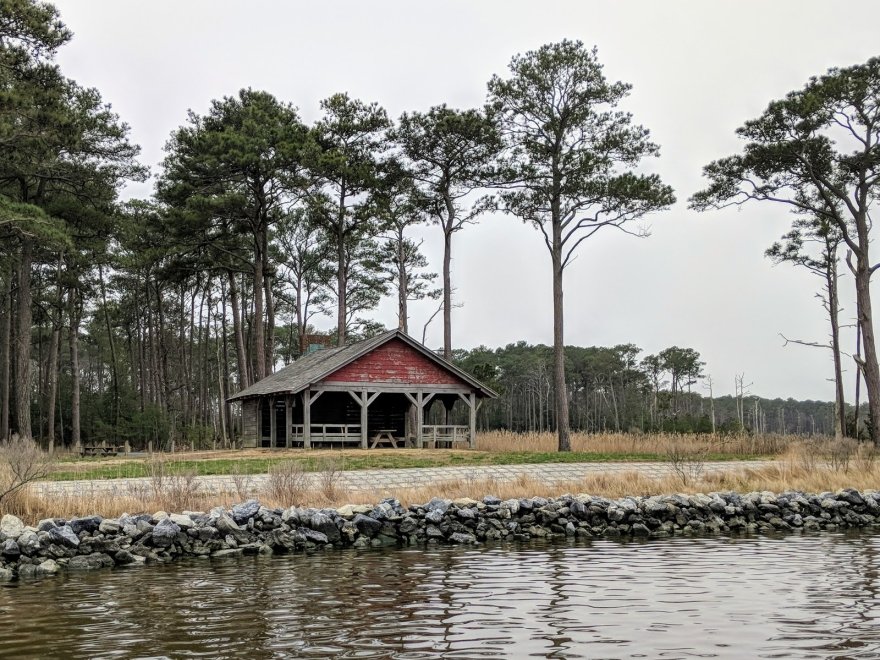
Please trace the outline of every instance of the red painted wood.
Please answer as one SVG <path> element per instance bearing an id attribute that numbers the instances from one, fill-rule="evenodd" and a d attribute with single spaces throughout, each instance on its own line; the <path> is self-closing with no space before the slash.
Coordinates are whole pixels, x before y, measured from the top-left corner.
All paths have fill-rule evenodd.
<path id="1" fill-rule="evenodd" d="M 364 356 L 328 375 L 322 380 L 327 383 L 336 382 L 352 383 L 357 382 L 426 385 L 467 385 L 467 383 L 450 372 L 432 361 L 399 339 L 393 339 Z"/>

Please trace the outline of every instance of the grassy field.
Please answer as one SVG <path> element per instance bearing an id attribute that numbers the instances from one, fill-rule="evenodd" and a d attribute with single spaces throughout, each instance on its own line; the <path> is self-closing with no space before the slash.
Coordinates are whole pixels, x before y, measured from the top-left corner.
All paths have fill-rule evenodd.
<path id="1" fill-rule="evenodd" d="M 535 464 L 559 462 L 636 462 L 667 461 L 673 453 L 694 454 L 706 461 L 746 460 L 772 457 L 784 451 L 794 442 L 791 438 L 770 436 L 763 438 L 727 436 L 680 436 L 660 434 L 573 434 L 571 453 L 556 452 L 556 436 L 550 433 L 519 434 L 495 432 L 478 434 L 476 450 L 418 450 L 414 449 L 348 450 L 235 450 L 157 454 L 147 457 L 84 458 L 72 455 L 62 456 L 49 477 L 54 480 L 101 479 L 148 477 L 154 473 L 156 461 L 160 461 L 166 474 L 241 475 L 266 473 L 275 465 L 296 460 L 305 472 L 320 472 L 332 461 L 336 470 L 348 470 L 466 466 Z"/>

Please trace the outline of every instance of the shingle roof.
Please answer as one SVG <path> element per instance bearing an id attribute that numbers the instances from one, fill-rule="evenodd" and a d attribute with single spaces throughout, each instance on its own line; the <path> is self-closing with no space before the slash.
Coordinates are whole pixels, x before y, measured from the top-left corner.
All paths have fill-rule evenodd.
<path id="1" fill-rule="evenodd" d="M 362 341 L 342 347 L 320 350 L 304 355 L 298 360 L 230 397 L 229 401 L 283 393 L 296 394 L 341 368 L 395 338 L 400 339 L 445 369 L 451 372 L 475 388 L 484 396 L 495 398 L 497 394 L 457 367 L 439 356 L 400 330 L 394 329 Z"/>

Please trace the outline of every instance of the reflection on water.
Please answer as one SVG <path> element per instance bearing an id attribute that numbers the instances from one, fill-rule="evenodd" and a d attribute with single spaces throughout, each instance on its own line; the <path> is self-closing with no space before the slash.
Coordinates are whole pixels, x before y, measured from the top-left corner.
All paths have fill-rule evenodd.
<path id="1" fill-rule="evenodd" d="M 877 585 L 879 535 L 826 534 L 772 538 L 665 539 L 647 542 L 600 541 L 538 545 L 505 544 L 476 549 L 454 548 L 326 552 L 310 555 L 189 562 L 61 577 L 34 583 L 17 583 L 0 587 L 0 657 L 218 657 L 463 658 L 492 657 L 585 658 L 778 657 L 847 658 L 880 656 L 880 627 Z"/>

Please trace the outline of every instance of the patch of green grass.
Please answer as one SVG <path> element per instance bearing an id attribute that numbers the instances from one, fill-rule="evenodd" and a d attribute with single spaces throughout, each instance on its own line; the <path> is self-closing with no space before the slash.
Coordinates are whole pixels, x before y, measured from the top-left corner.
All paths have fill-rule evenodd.
<path id="1" fill-rule="evenodd" d="M 621 454 L 585 452 L 558 453 L 554 452 L 451 452 L 447 454 L 424 454 L 415 451 L 390 454 L 365 452 L 361 455 L 346 454 L 335 457 L 331 455 L 311 456 L 302 453 L 273 456 L 264 458 L 177 460 L 167 459 L 162 465 L 166 473 L 193 473 L 204 476 L 238 474 L 265 474 L 274 464 L 291 461 L 299 462 L 305 471 L 319 471 L 331 460 L 339 470 L 390 469 L 459 466 L 512 465 L 582 462 L 589 463 L 614 462 L 663 462 L 669 458 L 663 454 L 638 452 Z M 88 461 L 78 470 L 60 469 L 49 476 L 53 480 L 95 480 L 121 478 L 148 477 L 157 468 L 146 459 L 102 465 L 100 458 Z M 704 459 L 708 461 L 724 461 L 755 460 L 767 457 L 756 455 L 719 454 L 707 454 Z"/>

